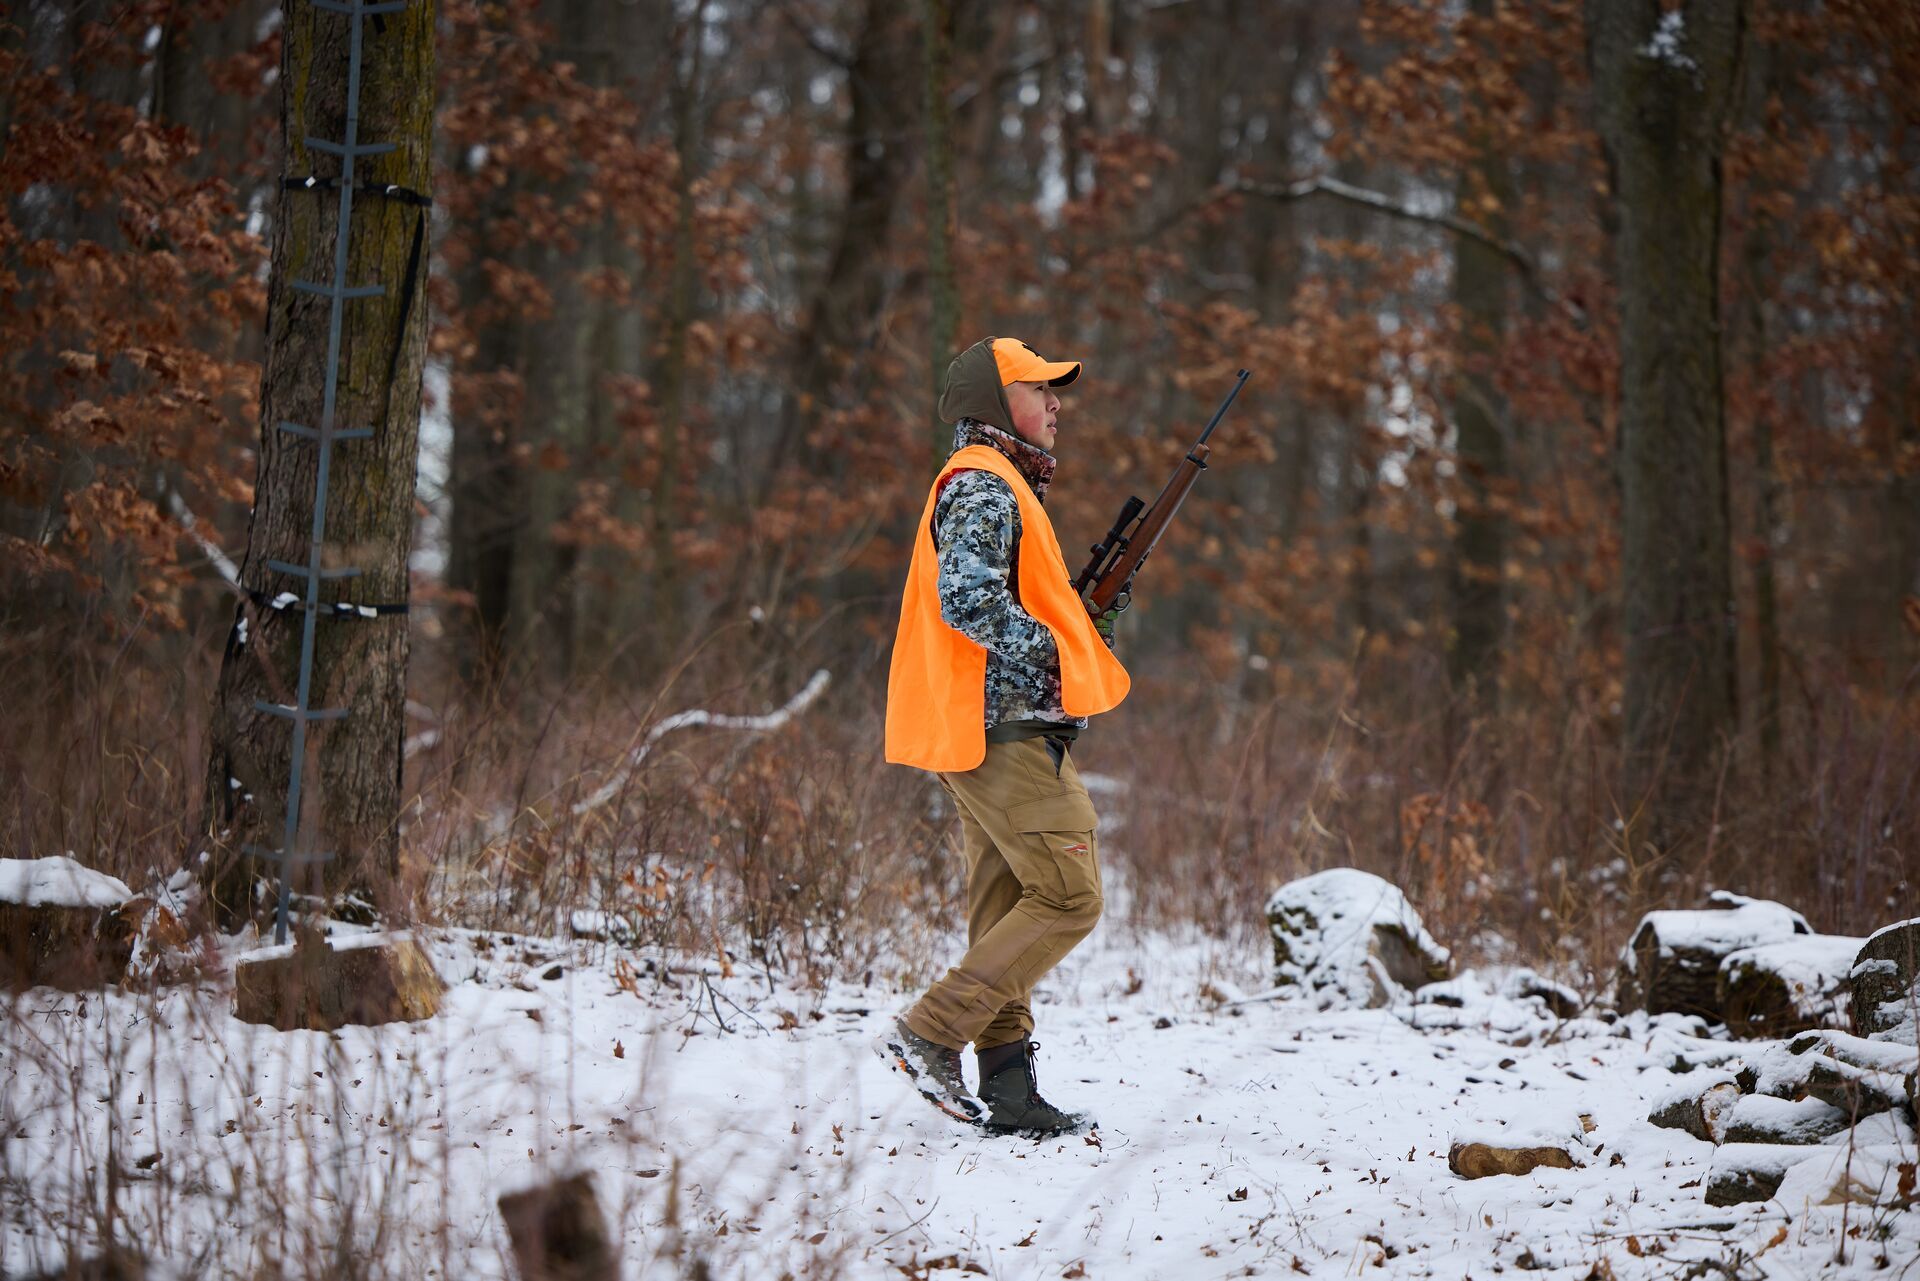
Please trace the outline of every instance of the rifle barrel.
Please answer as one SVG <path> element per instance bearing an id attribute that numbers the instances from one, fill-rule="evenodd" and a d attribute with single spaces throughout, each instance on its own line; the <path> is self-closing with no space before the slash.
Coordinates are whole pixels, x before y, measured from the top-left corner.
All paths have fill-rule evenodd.
<path id="1" fill-rule="evenodd" d="M 1250 375 L 1250 370 L 1240 368 L 1237 372 L 1237 380 L 1199 438 L 1200 445 L 1206 443 Z"/>

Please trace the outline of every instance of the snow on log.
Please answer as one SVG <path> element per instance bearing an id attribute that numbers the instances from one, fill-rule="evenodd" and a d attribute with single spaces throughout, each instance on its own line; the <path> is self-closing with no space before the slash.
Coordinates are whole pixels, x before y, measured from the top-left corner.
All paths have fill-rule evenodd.
<path id="1" fill-rule="evenodd" d="M 240 961 L 235 968 L 235 1017 L 244 1022 L 272 1026 L 279 1029 L 329 1031 L 351 1024 L 370 1025 L 427 1019 L 437 1013 L 445 987 L 419 944 L 407 936 L 372 934 L 340 940 L 337 945 L 305 934 L 294 945 L 265 949 Z"/>
<path id="2" fill-rule="evenodd" d="M 12 987 L 47 985 L 75 991 L 119 982 L 124 976 L 146 900 L 135 899 L 123 881 L 87 868 L 68 856 L 56 856 L 37 859 L 0 859 L 0 985 Z"/>
<path id="3" fill-rule="evenodd" d="M 1905 1040 L 1914 1041 L 1912 1030 L 1916 1023 L 1916 1006 L 1920 1006 L 1920 917 L 1885 927 L 1871 935 L 1860 948 L 1850 973 L 1853 1030 L 1863 1036 L 1906 1031 Z"/>
<path id="4" fill-rule="evenodd" d="M 1347 867 L 1320 872 L 1278 888 L 1265 906 L 1274 950 L 1274 985 L 1285 995 L 1304 995 L 1321 1008 L 1380 1008 L 1398 1003 L 1409 991 L 1449 977 L 1451 954 L 1428 934 L 1413 908 L 1399 889 L 1377 876 Z"/>
<path id="5" fill-rule="evenodd" d="M 1910 1143 L 1831 1145 L 1790 1168 L 1772 1197 L 1791 1215 L 1803 1215 L 1810 1207 L 1846 1203 L 1893 1208 L 1910 1208 L 1915 1204 L 1913 1149 Z"/>
<path id="6" fill-rule="evenodd" d="M 524 1281 L 616 1281 L 619 1274 L 618 1254 L 610 1239 L 591 1178 L 583 1173 L 498 1198 L 498 1206 L 509 1237 L 516 1273 Z"/>
<path id="7" fill-rule="evenodd" d="M 1781 904 L 1719 891 L 1710 896 L 1710 909 L 1653 911 L 1644 916 L 1621 955 L 1617 984 L 1618 1002 L 1622 1009 L 1644 1008 L 1650 1014 L 1673 1013 L 1697 1015 L 1715 1022 L 1724 1021 L 1717 988 L 1720 965 L 1730 953 L 1813 933 L 1803 916 Z"/>
<path id="8" fill-rule="evenodd" d="M 1727 955 L 1718 968 L 1716 995 L 1729 1033 L 1739 1039 L 1773 1039 L 1820 1027 L 1845 1027 L 1849 993 L 1849 976 L 1863 940 L 1845 936 L 1808 935 L 1741 949 Z"/>
<path id="9" fill-rule="evenodd" d="M 1730 1073 L 1711 1073 L 1703 1080 L 1690 1080 L 1653 1100 L 1648 1119 L 1655 1126 L 1683 1130 L 1701 1140 L 1717 1145 L 1725 1140 L 1728 1118 L 1741 1097 L 1740 1087 Z"/>
<path id="10" fill-rule="evenodd" d="M 1823 1148 L 1789 1144 L 1727 1143 L 1716 1150 L 1706 1182 L 1704 1198 L 1707 1205 L 1727 1206 L 1749 1202 L 1767 1201 L 1775 1195 L 1788 1172 L 1798 1163 L 1824 1155 Z"/>
<path id="11" fill-rule="evenodd" d="M 1725 1141 L 1735 1143 L 1812 1144 L 1848 1129 L 1851 1114 L 1815 1098 L 1789 1100 L 1766 1095 L 1755 1094 L 1739 1098 L 1727 1119 L 1724 1134 Z"/>
<path id="12" fill-rule="evenodd" d="M 1751 1092 L 1789 1099 L 1816 1098 L 1858 1119 L 1896 1110 L 1912 1113 L 1912 1082 L 1920 1061 L 1920 1049 L 1891 1042 L 1870 1040 L 1835 1031 L 1807 1032 L 1787 1042 L 1769 1047 L 1743 1075 L 1742 1085 Z"/>

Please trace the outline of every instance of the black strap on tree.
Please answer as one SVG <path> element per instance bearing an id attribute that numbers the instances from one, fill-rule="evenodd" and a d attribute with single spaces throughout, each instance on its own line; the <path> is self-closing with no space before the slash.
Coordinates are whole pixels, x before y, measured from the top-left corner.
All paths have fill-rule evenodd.
<path id="1" fill-rule="evenodd" d="M 410 603 L 368 605 L 345 601 L 320 603 L 317 610 L 318 617 L 349 618 L 372 618 L 410 613 Z M 299 612 L 306 609 L 306 602 L 298 598 L 287 599 L 294 594 L 287 592 L 272 594 L 262 590 L 249 588 L 244 590 L 247 597 L 257 606 L 263 609 Z"/>

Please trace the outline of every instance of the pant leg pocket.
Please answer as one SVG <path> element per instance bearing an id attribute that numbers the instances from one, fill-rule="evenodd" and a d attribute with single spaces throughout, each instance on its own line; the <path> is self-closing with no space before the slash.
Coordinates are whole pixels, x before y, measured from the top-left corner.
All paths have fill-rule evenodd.
<path id="1" fill-rule="evenodd" d="M 1098 821 L 1092 802 L 1083 790 L 1041 797 L 1009 807 L 1006 812 L 1011 826 L 1030 846 L 1035 856 L 1048 864 L 1059 887 L 1060 905 L 1101 898 L 1094 837 Z"/>

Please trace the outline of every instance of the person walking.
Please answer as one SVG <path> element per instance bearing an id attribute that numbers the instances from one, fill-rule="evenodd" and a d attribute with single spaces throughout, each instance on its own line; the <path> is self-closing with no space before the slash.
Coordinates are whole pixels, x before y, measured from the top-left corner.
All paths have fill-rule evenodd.
<path id="1" fill-rule="evenodd" d="M 938 407 L 942 419 L 956 423 L 954 449 L 933 483 L 915 538 L 889 675 L 885 759 L 934 772 L 957 808 L 967 869 L 968 949 L 882 1036 L 877 1048 L 936 1108 L 959 1120 L 1000 1132 L 1054 1134 L 1089 1128 L 1093 1118 L 1053 1106 L 1037 1090 L 1032 989 L 1096 925 L 1104 905 L 1096 839 L 1097 814 L 1072 760 L 1072 745 L 1092 717 L 1121 703 L 1130 680 L 1112 651 L 1112 615 L 1093 619 L 1072 587 L 1065 559 L 1043 504 L 1054 473 L 1060 402 L 1057 391 L 1080 377 L 1080 361 L 1048 361 L 1020 340 L 990 336 L 955 357 Z M 978 1096 L 967 1092 L 961 1055 L 970 1043 L 977 1054 Z"/>

